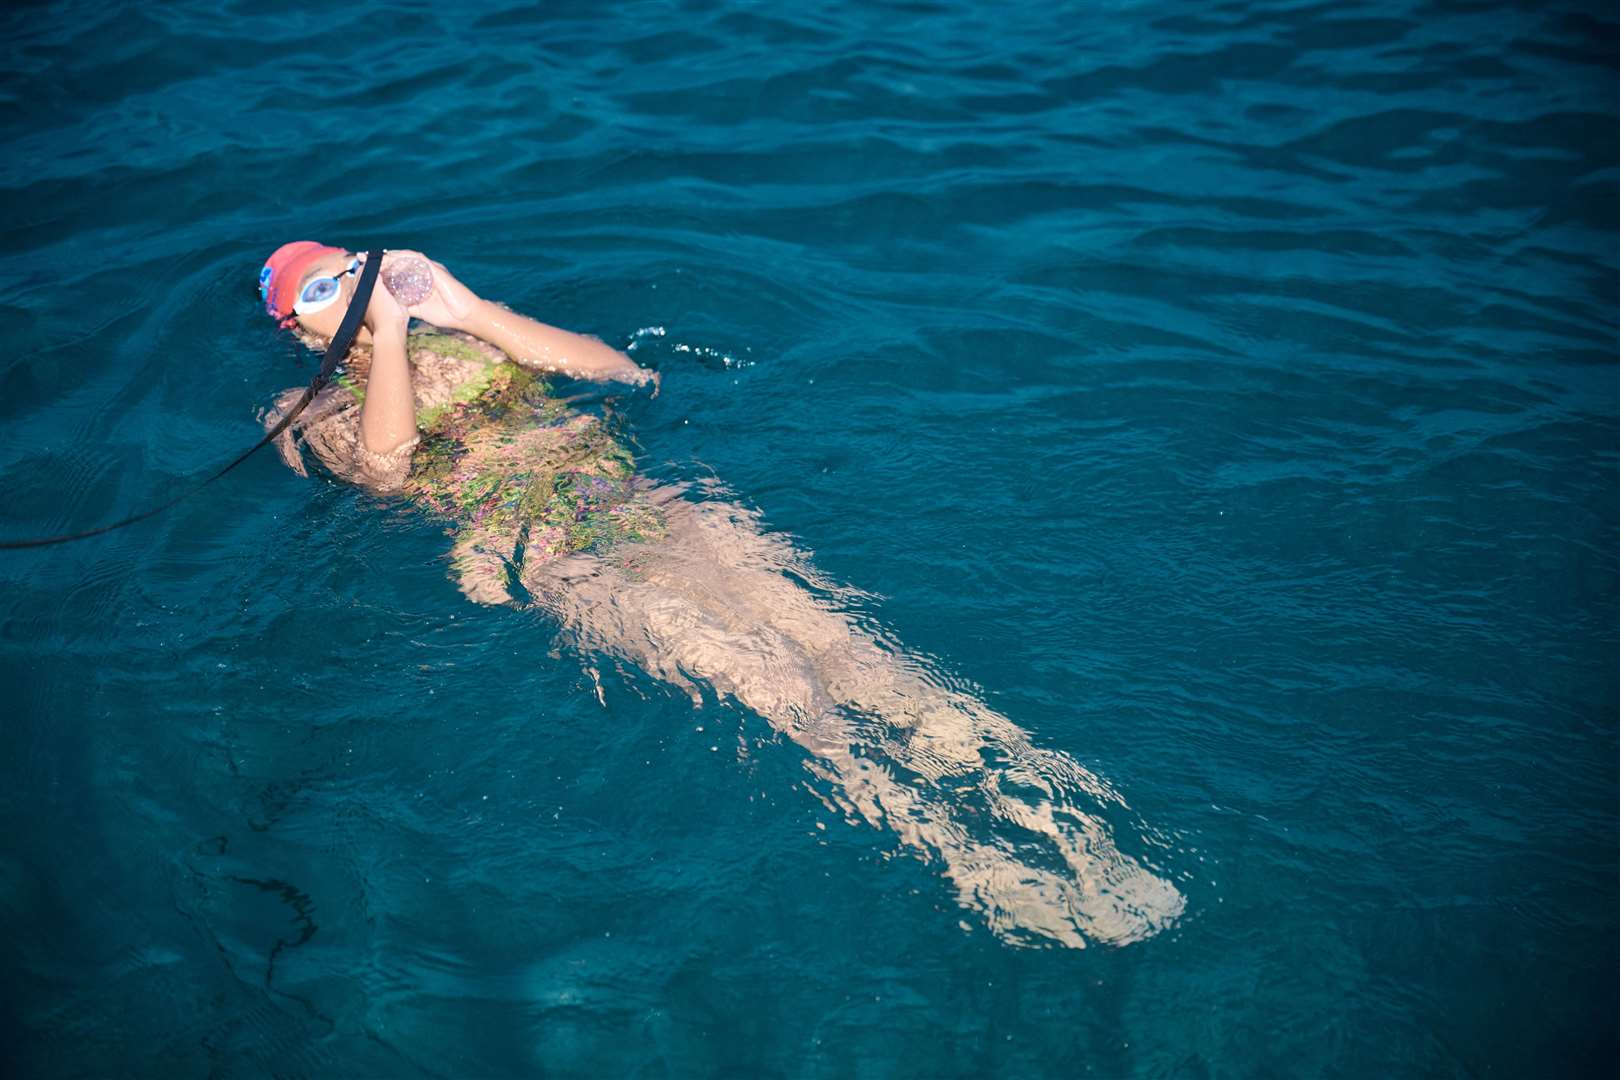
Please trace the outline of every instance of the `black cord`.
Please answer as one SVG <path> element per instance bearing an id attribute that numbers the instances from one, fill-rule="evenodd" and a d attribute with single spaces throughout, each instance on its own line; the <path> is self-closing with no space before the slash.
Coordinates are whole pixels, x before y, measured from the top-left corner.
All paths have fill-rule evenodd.
<path id="1" fill-rule="evenodd" d="M 0 540 L 0 551 L 43 547 L 90 538 L 120 529 L 156 516 L 195 494 L 233 470 L 260 449 L 282 434 L 329 381 L 347 352 L 363 321 L 381 266 L 381 252 L 368 252 L 353 298 L 338 329 L 324 355 L 321 368 L 297 403 L 261 440 L 194 486 L 165 502 L 110 524 L 80 532 L 20 540 Z"/>

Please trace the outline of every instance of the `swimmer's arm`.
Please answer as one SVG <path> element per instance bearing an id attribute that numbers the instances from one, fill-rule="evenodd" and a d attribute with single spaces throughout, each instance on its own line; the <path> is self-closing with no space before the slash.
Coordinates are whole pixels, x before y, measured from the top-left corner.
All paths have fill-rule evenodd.
<path id="1" fill-rule="evenodd" d="M 496 346 L 521 365 L 539 370 L 599 381 L 615 380 L 638 386 L 657 381 L 656 373 L 640 367 L 627 356 L 596 338 L 568 331 L 542 323 L 488 300 L 474 299 L 466 316 L 458 320 L 460 329 Z"/>
<path id="2" fill-rule="evenodd" d="M 383 322 L 373 329 L 373 356 L 359 423 L 363 448 L 374 455 L 390 455 L 417 440 L 414 394 L 406 347 L 406 323 L 400 320 Z"/>
<path id="3" fill-rule="evenodd" d="M 656 392 L 659 382 L 658 373 L 639 367 L 629 357 L 594 337 L 570 332 L 538 321 L 480 297 L 450 273 L 444 265 L 418 252 L 399 252 L 427 260 L 433 274 L 433 290 L 425 300 L 409 308 L 409 314 L 443 328 L 463 331 L 496 347 L 519 364 L 534 369 L 601 381 L 617 380 L 638 386 L 653 383 Z"/>

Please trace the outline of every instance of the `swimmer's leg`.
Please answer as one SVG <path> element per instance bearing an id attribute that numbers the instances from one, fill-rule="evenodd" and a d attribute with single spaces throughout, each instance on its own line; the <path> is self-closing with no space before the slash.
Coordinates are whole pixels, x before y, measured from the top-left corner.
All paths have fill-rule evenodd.
<path id="1" fill-rule="evenodd" d="M 1033 747 L 1025 733 L 970 693 L 947 687 L 921 664 L 858 626 L 836 603 L 836 594 L 783 539 L 760 532 L 752 514 L 724 502 L 669 504 L 670 538 L 619 563 L 578 561 L 567 584 L 530 583 L 588 650 L 599 649 L 636 661 L 654 675 L 682 685 L 699 680 L 742 702 L 812 754 L 811 771 L 831 784 L 834 800 L 847 811 L 875 825 L 889 827 L 909 846 L 940 857 L 963 905 L 982 912 L 996 933 L 1016 940 L 1032 935 L 1077 947 L 1088 937 L 1119 944 L 1150 935 L 1182 910 L 1177 890 L 1116 849 L 1105 821 L 1080 804 L 1121 802 L 1105 783 L 1065 755 Z M 1034 866 L 1006 836 L 974 837 L 964 825 L 963 783 L 976 792 L 995 818 L 1043 838 L 1057 850 L 1067 875 Z"/>
<path id="2" fill-rule="evenodd" d="M 509 587 L 517 546 L 520 538 L 518 529 L 514 525 L 502 523 L 468 524 L 458 526 L 449 556 L 451 576 L 464 595 L 475 602 L 490 605 L 511 605 L 514 601 Z"/>

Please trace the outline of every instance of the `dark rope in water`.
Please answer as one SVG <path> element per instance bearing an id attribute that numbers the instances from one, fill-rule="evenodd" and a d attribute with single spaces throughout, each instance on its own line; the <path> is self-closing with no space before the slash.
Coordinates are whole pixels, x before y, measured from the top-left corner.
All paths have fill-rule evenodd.
<path id="1" fill-rule="evenodd" d="M 46 537 L 17 540 L 0 540 L 0 551 L 43 547 L 95 537 L 147 520 L 179 504 L 230 472 L 284 432 L 329 381 L 348 350 L 362 322 L 379 273 L 382 259 L 379 252 L 369 252 L 367 256 L 353 297 L 338 330 L 324 354 L 321 369 L 293 408 L 258 442 L 194 486 L 167 501 L 120 520 L 94 529 Z"/>

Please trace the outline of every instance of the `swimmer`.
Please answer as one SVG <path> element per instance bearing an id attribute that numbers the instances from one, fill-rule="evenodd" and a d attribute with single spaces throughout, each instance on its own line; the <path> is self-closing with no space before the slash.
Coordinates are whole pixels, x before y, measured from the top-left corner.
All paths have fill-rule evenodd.
<path id="1" fill-rule="evenodd" d="M 1083 947 L 1088 941 L 1120 945 L 1150 937 L 1180 915 L 1185 901 L 1173 884 L 1118 848 L 1101 810 L 1126 804 L 1110 786 L 1067 755 L 1035 746 L 1020 728 L 839 608 L 840 589 L 821 577 L 789 539 L 761 528 L 758 513 L 687 485 L 658 485 L 636 472 L 633 455 L 601 420 L 560 400 L 550 382 L 556 376 L 657 387 L 657 376 L 599 340 L 538 322 L 479 296 L 421 252 L 385 253 L 381 277 L 411 279 L 405 307 L 389 288 L 375 288 L 343 371 L 276 441 L 285 463 L 306 476 L 306 451 L 329 475 L 381 495 L 409 500 L 449 529 L 449 574 L 468 599 L 481 604 L 531 606 L 547 612 L 581 651 L 626 660 L 699 699 L 700 685 L 753 711 L 807 752 L 806 767 L 827 785 L 822 796 L 848 817 L 891 829 L 903 845 L 940 867 L 960 902 L 1007 942 Z M 347 309 L 364 256 L 307 241 L 278 248 L 260 274 L 261 294 L 269 314 L 313 347 L 324 350 Z M 283 392 L 264 419 L 271 429 L 303 391 Z"/>

